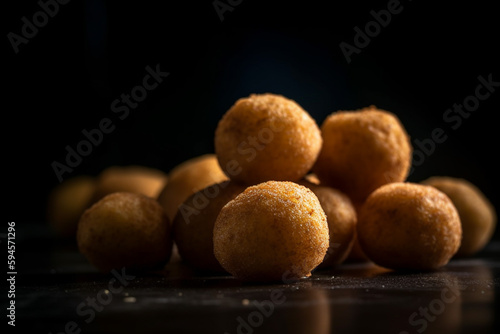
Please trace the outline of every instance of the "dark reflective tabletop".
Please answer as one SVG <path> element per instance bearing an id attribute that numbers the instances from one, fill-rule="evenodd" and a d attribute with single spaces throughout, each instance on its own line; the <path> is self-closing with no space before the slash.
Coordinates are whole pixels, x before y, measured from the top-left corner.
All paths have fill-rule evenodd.
<path id="1" fill-rule="evenodd" d="M 37 226 L 18 238 L 19 265 L 16 296 L 17 313 L 16 324 L 36 332 L 55 333 L 319 333 L 498 333 L 498 298 L 500 283 L 500 243 L 494 241 L 476 257 L 464 259 L 454 259 L 445 267 L 433 272 L 395 272 L 367 263 L 346 263 L 335 269 L 314 272 L 312 277 L 296 282 L 269 284 L 254 284 L 240 282 L 229 276 L 212 276 L 195 273 L 179 262 L 168 264 L 163 271 L 138 276 L 123 269 L 109 274 L 101 274 L 95 271 L 77 251 L 73 244 L 55 239 L 45 230 Z"/>

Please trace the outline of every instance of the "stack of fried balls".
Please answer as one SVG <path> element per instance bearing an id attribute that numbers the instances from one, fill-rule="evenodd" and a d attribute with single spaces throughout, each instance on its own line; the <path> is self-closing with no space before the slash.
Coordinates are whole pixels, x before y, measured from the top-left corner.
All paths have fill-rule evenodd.
<path id="1" fill-rule="evenodd" d="M 497 219 L 494 207 L 479 189 L 464 179 L 436 175 L 418 183 L 407 181 L 412 162 L 412 148 L 409 135 L 396 115 L 373 106 L 330 114 L 320 126 L 297 102 L 281 95 L 266 93 L 240 98 L 221 117 L 214 134 L 215 151 L 180 163 L 168 173 L 142 166 L 111 166 L 96 177 L 82 176 L 67 180 L 54 189 L 49 199 L 48 221 L 60 235 L 76 239 L 79 250 L 94 267 L 103 272 L 125 267 L 136 272 L 158 270 L 175 261 L 185 264 L 200 274 L 229 274 L 242 281 L 287 281 L 309 277 L 313 271 L 333 268 L 347 261 L 364 260 L 392 270 L 432 270 L 445 266 L 453 257 L 474 255 L 485 247 L 493 235 Z"/>

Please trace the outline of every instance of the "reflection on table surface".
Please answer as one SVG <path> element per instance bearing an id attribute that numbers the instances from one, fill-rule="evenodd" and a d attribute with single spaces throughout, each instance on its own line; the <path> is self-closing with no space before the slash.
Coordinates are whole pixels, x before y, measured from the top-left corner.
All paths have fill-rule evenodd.
<path id="1" fill-rule="evenodd" d="M 229 333 L 475 333 L 493 333 L 495 328 L 496 295 L 500 289 L 500 261 L 498 255 L 498 244 L 494 244 L 479 257 L 452 260 L 447 266 L 436 271 L 422 272 L 396 272 L 366 262 L 346 263 L 334 269 L 315 271 L 310 278 L 291 283 L 257 284 L 240 282 L 229 276 L 217 276 L 195 273 L 189 268 L 178 262 L 167 265 L 163 271 L 144 275 L 135 275 L 124 270 L 111 274 L 98 274 L 73 247 L 49 247 L 41 252 L 36 246 L 19 261 L 31 261 L 32 265 L 18 277 L 18 289 L 16 296 L 18 311 L 17 324 L 39 331 L 58 333 L 70 328 L 72 332 L 81 329 L 81 333 Z"/>

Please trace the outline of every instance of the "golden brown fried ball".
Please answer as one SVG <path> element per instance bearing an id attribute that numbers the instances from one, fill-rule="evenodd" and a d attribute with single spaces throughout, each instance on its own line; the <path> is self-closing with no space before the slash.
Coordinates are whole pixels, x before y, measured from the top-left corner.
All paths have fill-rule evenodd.
<path id="1" fill-rule="evenodd" d="M 155 199 L 137 193 L 117 192 L 106 196 L 86 210 L 79 221 L 77 233 L 77 242 L 80 252 L 87 258 L 89 262 L 102 272 L 108 272 L 114 269 L 119 270 L 124 267 L 134 271 L 144 271 L 159 268 L 167 262 L 171 256 L 172 246 L 171 227 L 165 212 Z"/>
<path id="2" fill-rule="evenodd" d="M 355 232 L 353 243 L 353 245 L 349 254 L 346 260 L 346 262 L 364 262 L 369 261 L 369 259 L 363 251 L 359 243 L 359 240 L 357 236 L 357 232 Z"/>
<path id="3" fill-rule="evenodd" d="M 318 185 L 304 180 L 297 183 L 305 186 L 313 191 L 313 193 L 317 196 L 326 215 L 329 228 L 329 247 L 323 261 L 317 268 L 326 268 L 335 266 L 342 263 L 346 259 L 350 252 L 353 245 L 355 235 L 357 216 L 354 206 L 348 196 L 336 189 L 329 187 Z"/>
<path id="4" fill-rule="evenodd" d="M 355 202 L 363 202 L 370 193 L 382 185 L 392 182 L 400 182 L 406 179 L 411 165 L 412 149 L 408 134 L 398 118 L 390 112 L 371 106 L 360 110 L 335 112 L 326 118 L 321 127 L 323 139 L 323 146 L 313 169 L 321 183 L 343 191 Z"/>
<path id="5" fill-rule="evenodd" d="M 424 184 L 432 186 L 445 193 L 451 199 L 458 211 L 462 226 L 463 236 L 461 245 L 456 255 L 459 256 L 469 256 L 474 254 L 483 249 L 490 240 L 493 235 L 496 225 L 497 217 L 495 209 L 484 193 L 473 184 L 466 179 L 442 176 L 435 176 L 421 182 Z"/>
<path id="6" fill-rule="evenodd" d="M 248 97 L 239 99 L 223 116 L 219 122 L 215 132 L 215 150 L 221 166 L 230 179 L 248 185 L 252 185 L 270 180 L 283 181 L 298 181 L 310 170 L 318 155 L 322 144 L 321 133 L 314 119 L 296 102 L 280 95 L 268 94 L 253 94 Z"/>
<path id="7" fill-rule="evenodd" d="M 369 196 L 359 212 L 357 230 L 359 241 L 362 248 L 367 257 L 380 266 L 392 269 L 405 269 L 426 270 L 435 269 L 447 264 L 459 248 L 462 236 L 462 231 L 458 213 L 452 201 L 442 192 L 433 187 L 414 183 L 392 183 L 380 187 Z"/>
<path id="8" fill-rule="evenodd" d="M 149 167 L 134 165 L 128 166 L 111 166 L 106 168 L 98 174 L 97 181 L 95 201 L 100 199 L 109 194 L 116 192 L 130 192 L 142 194 L 152 198 L 156 198 L 167 182 L 167 175 L 160 170 Z"/>
<path id="9" fill-rule="evenodd" d="M 359 239 L 357 235 L 357 229 L 355 229 L 353 245 L 349 254 L 346 260 L 346 261 L 353 262 L 365 262 L 369 261 L 368 257 L 366 256 L 361 247 L 359 243 Z M 357 216 L 359 216 L 359 211 L 361 208 L 363 203 L 355 202 L 357 203 L 353 203 L 356 213 Z"/>
<path id="10" fill-rule="evenodd" d="M 173 221 L 180 205 L 191 195 L 196 192 L 201 190 L 210 185 L 224 181 L 229 180 L 219 166 L 217 158 L 214 154 L 205 154 L 185 161 L 172 169 L 168 174 L 168 182 L 160 193 L 157 199 L 165 210 L 170 220 Z"/>
<path id="11" fill-rule="evenodd" d="M 287 281 L 310 276 L 312 270 L 318 266 L 323 260 L 329 245 L 329 232 L 326 216 L 316 195 L 309 189 L 296 183 L 284 181 L 268 181 L 247 188 L 235 198 L 227 203 L 221 210 L 214 225 L 214 255 L 224 269 L 238 279 L 256 281 Z"/>
<path id="12" fill-rule="evenodd" d="M 80 175 L 66 180 L 54 187 L 50 193 L 48 198 L 47 209 L 47 218 L 49 224 L 57 234 L 63 237 L 74 237 L 76 233 L 78 222 L 82 214 L 91 204 L 94 197 L 96 182 L 94 177 L 86 175 Z"/>
<path id="13" fill-rule="evenodd" d="M 214 184 L 190 196 L 185 202 L 181 204 L 173 222 L 173 235 L 174 241 L 177 246 L 180 257 L 188 264 L 195 268 L 203 271 L 218 272 L 225 272 L 217 260 L 214 255 L 213 236 L 213 231 L 215 222 L 220 211 L 225 204 L 234 198 L 246 188 L 236 183 L 229 181 L 222 181 L 224 182 Z"/>

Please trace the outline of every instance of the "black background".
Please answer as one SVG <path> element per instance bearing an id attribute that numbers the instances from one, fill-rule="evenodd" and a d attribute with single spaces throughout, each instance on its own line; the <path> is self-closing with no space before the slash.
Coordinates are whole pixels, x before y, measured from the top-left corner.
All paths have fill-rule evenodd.
<path id="1" fill-rule="evenodd" d="M 7 182 L 3 204 L 7 211 L 7 219 L 18 222 L 44 222 L 46 194 L 59 182 L 51 166 L 53 161 L 64 163 L 67 144 L 74 148 L 83 139 L 82 130 L 96 128 L 102 118 L 110 118 L 116 127 L 71 173 L 64 174 L 65 178 L 83 174 L 95 175 L 106 166 L 136 164 L 154 167 L 167 171 L 180 162 L 203 153 L 213 152 L 213 136 L 217 122 L 225 111 L 239 98 L 254 93 L 272 92 L 285 95 L 301 104 L 320 124 L 327 115 L 339 109 L 357 109 L 373 104 L 398 115 L 413 140 L 427 140 L 434 129 L 443 128 L 448 136 L 410 175 L 409 181 L 418 181 L 433 175 L 446 175 L 466 178 L 474 183 L 499 207 L 497 175 L 499 88 L 455 130 L 442 120 L 444 112 L 474 93 L 480 75 L 500 82 L 498 13 L 492 1 L 457 2 L 447 5 L 421 1 L 401 1 L 402 9 L 359 54 L 352 54 L 352 62 L 348 64 L 338 45 L 342 42 L 353 44 L 356 26 L 362 29 L 374 18 L 369 13 L 387 8 L 388 1 L 334 3 L 320 2 L 242 1 L 220 19 L 211 1 L 195 2 L 184 1 L 128 2 L 89 0 L 59 5 L 58 13 L 15 53 L 7 36 L 10 31 L 20 35 L 24 16 L 30 20 L 41 8 L 37 1 L 9 2 L 4 11 L 4 49 L 3 148 L 3 179 Z M 171 74 L 121 121 L 109 106 L 113 101 L 142 83 L 146 65 L 155 68 L 158 63 L 161 70 Z"/>

